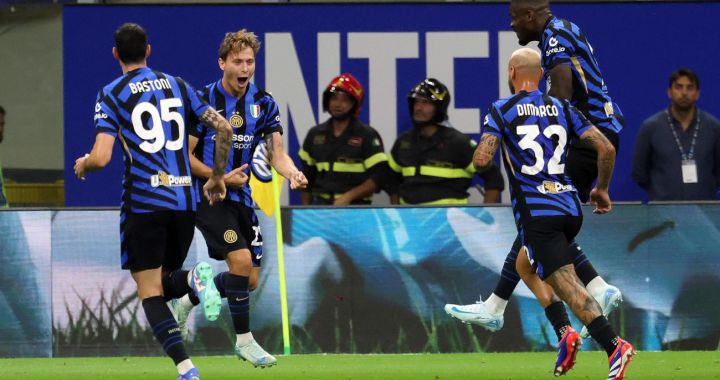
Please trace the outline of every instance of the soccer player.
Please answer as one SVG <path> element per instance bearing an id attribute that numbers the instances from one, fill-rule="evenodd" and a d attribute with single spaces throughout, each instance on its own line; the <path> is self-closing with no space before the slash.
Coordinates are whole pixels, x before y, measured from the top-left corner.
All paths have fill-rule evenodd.
<path id="1" fill-rule="evenodd" d="M 270 94 L 256 87 L 250 80 L 255 72 L 255 60 L 260 44 L 255 34 L 244 29 L 236 32 L 227 33 L 220 46 L 218 64 L 223 74 L 221 79 L 206 86 L 202 92 L 202 98 L 222 111 L 233 128 L 233 144 L 224 179 L 229 188 L 227 200 L 214 205 L 201 199 L 198 206 L 197 225 L 206 240 L 210 257 L 227 262 L 228 271 L 220 273 L 214 278 L 214 282 L 222 297 L 227 299 L 236 335 L 235 352 L 240 359 L 249 361 L 256 367 L 267 367 L 275 365 L 278 360 L 263 349 L 254 339 L 249 327 L 250 291 L 257 287 L 262 257 L 262 237 L 249 186 L 246 186 L 248 166 L 258 145 L 264 143 L 269 163 L 284 177 L 289 180 L 292 189 L 303 188 L 308 184 L 304 174 L 298 170 L 284 149 L 281 135 L 283 131 L 277 105 Z M 192 173 L 200 183 L 210 178 L 213 151 L 217 149 L 216 132 L 201 123 L 192 133 L 190 141 Z M 187 335 L 187 318 L 194 305 L 199 301 L 192 293 L 174 302 L 174 310 L 182 329 Z"/>
<path id="2" fill-rule="evenodd" d="M 610 370 L 608 379 L 622 380 L 634 352 L 631 344 L 616 335 L 603 313 L 601 307 L 581 284 L 573 267 L 575 249 L 572 244 L 582 224 L 582 212 L 576 190 L 565 170 L 569 141 L 578 138 L 597 151 L 598 181 L 588 196 L 596 214 L 610 213 L 611 205 L 608 190 L 615 160 L 615 149 L 609 140 L 567 101 L 545 95 L 538 90 L 538 84 L 543 74 L 538 53 L 531 49 L 524 48 L 513 53 L 509 63 L 508 75 L 512 96 L 494 102 L 484 123 L 481 139 L 474 156 L 474 164 L 480 169 L 490 166 L 498 147 L 502 143 L 505 168 L 509 178 L 514 213 L 522 247 L 516 266 L 519 272 L 527 272 L 531 264 L 535 272 L 565 302 L 588 329 L 590 335 L 607 351 Z M 573 367 L 580 339 L 567 322 L 554 371 L 556 376 L 564 374 Z"/>
<path id="3" fill-rule="evenodd" d="M 548 0 L 512 0 L 510 6 L 511 26 L 516 33 L 521 45 L 526 45 L 532 41 L 538 41 L 542 56 L 541 62 L 548 86 L 548 94 L 561 99 L 566 99 L 608 138 L 617 151 L 619 143 L 618 133 L 622 128 L 623 118 L 618 106 L 610 98 L 593 51 L 586 37 L 575 24 L 552 16 Z M 495 332 L 502 326 L 505 307 L 520 278 L 514 268 L 519 246 L 517 239 L 506 259 L 501 276 L 493 293 L 484 303 L 480 301 L 473 305 L 447 305 L 446 309 L 452 315 L 464 321 L 478 324 Z M 565 168 L 583 203 L 588 201 L 590 192 L 598 174 L 596 166 L 597 154 L 593 149 L 577 139 L 569 143 L 569 157 Z M 609 315 L 622 301 L 622 295 L 618 288 L 606 283 L 591 264 L 579 245 L 573 242 L 574 262 L 577 274 L 590 293 L 600 304 L 605 316 Z M 545 309 L 552 304 L 552 300 L 538 298 Z M 581 335 L 587 338 L 587 330 L 583 328 Z"/>
<path id="4" fill-rule="evenodd" d="M 190 272 L 181 270 L 193 237 L 197 194 L 192 185 L 187 141 L 188 129 L 198 119 L 218 132 L 212 174 L 202 190 L 210 202 L 222 201 L 226 192 L 223 176 L 230 149 L 231 126 L 217 111 L 198 98 L 193 88 L 181 79 L 146 67 L 151 50 L 146 32 L 140 25 L 128 23 L 116 29 L 113 55 L 119 62 L 123 74 L 100 90 L 95 107 L 96 140 L 91 152 L 77 159 L 74 168 L 76 176 L 83 180 L 88 172 L 101 169 L 109 163 L 116 137 L 121 140 L 125 157 L 125 169 L 121 209 L 121 268 L 131 271 L 147 319 L 159 343 L 176 364 L 181 380 L 199 380 L 199 374 L 186 352 L 176 321 L 166 303 L 168 299 L 180 297 L 192 291 L 203 302 L 208 320 L 218 317 L 220 303 L 219 295 L 212 284 L 212 270 L 207 263 L 200 263 Z"/>

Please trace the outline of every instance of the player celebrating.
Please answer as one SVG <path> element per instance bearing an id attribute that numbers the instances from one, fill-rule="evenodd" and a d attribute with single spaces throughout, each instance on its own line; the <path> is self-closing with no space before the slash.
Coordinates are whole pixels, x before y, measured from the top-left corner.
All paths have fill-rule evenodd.
<path id="1" fill-rule="evenodd" d="M 619 142 L 618 132 L 622 129 L 622 114 L 609 95 L 591 46 L 584 35 L 574 23 L 553 17 L 547 0 L 512 0 L 510 6 L 511 26 L 516 33 L 521 45 L 526 45 L 532 41 L 538 41 L 542 56 L 541 62 L 548 85 L 548 94 L 561 99 L 566 99 L 606 136 L 617 150 Z M 505 307 L 519 280 L 515 265 L 519 245 L 517 240 L 506 259 L 501 276 L 493 294 L 484 302 L 468 305 L 447 305 L 448 313 L 464 321 L 478 324 L 495 332 L 502 326 Z M 565 169 L 577 191 L 581 202 L 587 202 L 593 183 L 597 177 L 597 152 L 576 138 L 568 144 L 569 156 Z M 598 274 L 580 247 L 573 241 L 574 263 L 577 274 L 590 293 L 601 306 L 604 316 L 608 315 L 622 302 L 622 295 L 616 287 L 608 284 Z M 551 301 L 539 299 L 542 306 L 547 309 Z M 583 327 L 582 336 L 587 338 L 587 330 Z"/>
<path id="2" fill-rule="evenodd" d="M 222 111 L 233 128 L 233 145 L 226 170 L 225 179 L 229 189 L 226 201 L 214 205 L 201 199 L 198 208 L 197 225 L 206 240 L 210 257 L 226 262 L 229 270 L 215 276 L 214 282 L 222 297 L 227 299 L 236 335 L 235 352 L 240 359 L 249 361 L 256 367 L 268 367 L 276 364 L 276 358 L 265 351 L 254 339 L 249 327 L 250 291 L 257 287 L 262 255 L 262 237 L 249 186 L 245 186 L 248 178 L 246 173 L 254 151 L 261 144 L 265 144 L 268 161 L 284 177 L 289 180 L 292 189 L 303 188 L 308 184 L 304 174 L 298 170 L 284 149 L 281 135 L 283 131 L 277 105 L 270 94 L 257 88 L 250 80 L 255 73 L 255 60 L 260 44 L 255 34 L 244 30 L 227 34 L 220 45 L 218 63 L 223 75 L 219 81 L 207 85 L 202 92 L 202 98 Z M 201 182 L 210 178 L 213 151 L 217 148 L 215 131 L 201 124 L 192 133 L 190 140 L 192 174 Z M 191 294 L 174 302 L 174 310 L 185 335 L 187 330 L 187 318 L 191 309 L 200 301 Z"/>
<path id="3" fill-rule="evenodd" d="M 608 190 L 615 160 L 615 150 L 610 141 L 569 103 L 543 94 L 538 89 L 538 83 L 543 74 L 539 54 L 531 49 L 524 48 L 515 52 L 510 60 L 508 73 L 512 96 L 495 102 L 490 108 L 474 158 L 475 165 L 481 169 L 489 166 L 501 141 L 513 200 L 513 210 L 524 251 L 518 258 L 517 270 L 522 271 L 531 264 L 538 275 L 565 302 L 588 329 L 590 335 L 607 351 L 610 370 L 608 379 L 619 380 L 623 378 L 634 351 L 632 345 L 617 336 L 605 317 L 599 305 L 579 282 L 572 264 L 575 253 L 572 244 L 582 224 L 582 214 L 575 188 L 564 169 L 568 152 L 567 142 L 577 137 L 597 151 L 598 183 L 590 193 L 590 202 L 596 206 L 594 212 L 603 214 L 612 210 Z M 573 366 L 579 338 L 573 337 L 574 345 L 566 339 L 561 340 L 558 360 L 555 367 L 555 375 L 565 374 Z M 563 338 L 576 334 L 568 324 Z"/>
<path id="4" fill-rule="evenodd" d="M 156 338 L 176 364 L 181 380 L 199 380 L 199 374 L 186 352 L 176 321 L 166 303 L 166 299 L 180 297 L 194 289 L 194 297 L 201 299 L 206 306 L 206 318 L 216 318 L 219 307 L 214 313 L 212 305 L 219 305 L 219 296 L 212 286 L 212 271 L 207 263 L 199 263 L 191 273 L 180 270 L 193 237 L 197 194 L 192 187 L 188 154 L 186 125 L 201 121 L 215 130 L 218 136 L 211 175 L 203 189 L 210 202 L 221 201 L 226 193 L 223 176 L 229 153 L 231 128 L 227 121 L 205 102 L 199 99 L 192 88 L 181 79 L 148 68 L 146 61 L 151 51 L 145 30 L 140 25 L 128 23 L 121 26 L 115 33 L 115 46 L 112 54 L 119 62 L 123 75 L 101 89 L 98 95 L 95 111 L 96 140 L 91 152 L 77 159 L 74 168 L 77 178 L 84 179 L 86 173 L 104 168 L 109 162 L 116 137 L 120 138 L 124 149 L 125 165 L 121 211 L 121 256 L 122 268 L 130 271 L 136 283 L 143 310 Z"/>

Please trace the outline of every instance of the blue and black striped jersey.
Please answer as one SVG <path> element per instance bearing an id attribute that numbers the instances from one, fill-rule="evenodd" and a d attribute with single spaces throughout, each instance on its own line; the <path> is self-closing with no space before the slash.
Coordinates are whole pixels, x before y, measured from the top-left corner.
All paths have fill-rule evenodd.
<path id="1" fill-rule="evenodd" d="M 573 76 L 573 93 L 570 102 L 576 108 L 596 126 L 608 129 L 617 133 L 623 128 L 622 124 L 623 116 L 621 110 L 612 100 L 609 94 L 592 47 L 578 26 L 566 20 L 551 17 L 548 21 L 541 38 L 539 45 L 542 57 L 542 64 L 547 82 L 548 92 L 551 86 L 550 79 L 550 71 L 558 65 L 564 64 L 570 66 Z"/>
<path id="2" fill-rule="evenodd" d="M 120 139 L 124 151 L 125 167 L 123 180 L 122 211 L 147 212 L 165 210 L 189 211 L 196 209 L 197 193 L 193 190 L 188 156 L 186 123 L 192 127 L 209 107 L 207 103 L 199 99 L 193 88 L 179 78 L 145 67 L 128 72 L 104 87 L 98 94 L 94 116 L 96 133 L 104 133 Z"/>
<path id="3" fill-rule="evenodd" d="M 257 88 L 253 83 L 249 83 L 246 94 L 239 99 L 226 92 L 219 80 L 206 86 L 200 93 L 201 98 L 206 101 L 226 117 L 233 128 L 232 142 L 226 173 L 247 163 L 248 167 L 245 171 L 249 174 L 251 161 L 256 147 L 264 140 L 265 136 L 275 132 L 283 133 L 278 107 L 270 94 Z M 206 166 L 213 167 L 216 134 L 214 130 L 202 124 L 198 124 L 190 133 L 200 139 L 193 152 Z M 228 189 L 229 199 L 249 207 L 254 207 L 250 186 L 244 186 L 240 189 Z M 202 186 L 198 182 L 198 189 Z"/>
<path id="4" fill-rule="evenodd" d="M 580 113 L 565 100 L 556 99 L 537 90 L 530 93 L 522 91 L 510 97 L 499 100 L 492 104 L 483 124 L 482 134 L 494 135 L 502 140 L 502 154 L 509 180 L 514 214 L 517 224 L 524 224 L 532 217 L 555 216 L 581 216 L 580 203 L 570 179 L 565 173 L 565 166 L 568 144 L 572 137 L 578 137 L 592 126 Z"/>

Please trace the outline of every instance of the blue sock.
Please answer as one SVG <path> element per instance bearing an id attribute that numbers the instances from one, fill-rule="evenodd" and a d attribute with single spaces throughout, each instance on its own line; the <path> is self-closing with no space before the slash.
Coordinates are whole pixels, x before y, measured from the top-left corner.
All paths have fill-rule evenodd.
<path id="1" fill-rule="evenodd" d="M 215 285 L 221 297 L 222 298 L 226 298 L 225 289 L 225 275 L 229 273 L 227 272 L 222 272 L 218 274 L 213 278 L 213 280 Z"/>
<path id="2" fill-rule="evenodd" d="M 171 357 L 176 365 L 181 362 L 189 358 L 185 350 L 184 344 L 176 321 L 167 305 L 163 296 L 155 296 L 147 298 L 142 301 L 142 306 L 145 312 L 146 317 L 158 342 L 162 345 L 167 355 Z"/>
<path id="3" fill-rule="evenodd" d="M 249 332 L 249 314 L 250 304 L 248 287 L 249 277 L 234 275 L 230 273 L 226 273 L 224 277 L 225 279 L 225 291 L 236 334 L 243 334 Z"/>
<path id="4" fill-rule="evenodd" d="M 182 270 L 176 270 L 165 275 L 162 279 L 163 291 L 165 296 L 165 300 L 168 301 L 172 299 L 180 298 L 186 294 L 191 293 L 191 289 L 187 282 L 188 271 Z"/>
<path id="5" fill-rule="evenodd" d="M 583 283 L 586 287 L 595 277 L 599 276 L 598 272 L 595 269 L 590 261 L 584 253 L 581 247 L 574 241 L 571 244 L 571 250 L 575 255 L 573 259 L 574 268 L 578 277 Z"/>

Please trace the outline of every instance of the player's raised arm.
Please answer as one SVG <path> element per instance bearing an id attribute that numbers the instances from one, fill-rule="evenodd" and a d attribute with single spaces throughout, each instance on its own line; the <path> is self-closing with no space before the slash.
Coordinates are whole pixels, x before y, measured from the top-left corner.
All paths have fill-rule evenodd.
<path id="1" fill-rule="evenodd" d="M 478 172 L 482 172 L 490 168 L 493 163 L 493 158 L 497 150 L 500 140 L 498 137 L 490 134 L 483 134 L 480 142 L 476 148 L 473 157 L 473 164 Z"/>
<path id="2" fill-rule="evenodd" d="M 584 142 L 591 146 L 597 151 L 598 155 L 597 163 L 598 171 L 597 183 L 590 195 L 590 199 L 592 204 L 596 205 L 595 213 L 605 213 L 611 211 L 611 205 L 608 190 L 615 163 L 616 151 L 613 145 L 603 134 L 598 128 L 592 126 L 583 133 L 580 137 Z"/>
<path id="3" fill-rule="evenodd" d="M 212 175 L 203 187 L 205 195 L 209 200 L 211 204 L 216 200 L 221 200 L 225 198 L 226 190 L 223 180 L 224 173 L 227 165 L 231 143 L 232 133 L 232 128 L 226 119 L 210 106 L 200 117 L 200 121 L 212 128 L 216 131 L 217 137 L 215 145 L 215 154 Z"/>
<path id="4" fill-rule="evenodd" d="M 558 64 L 550 72 L 550 87 L 548 94 L 557 98 L 571 100 L 573 93 L 573 81 L 572 72 L 570 66 L 566 64 Z"/>

